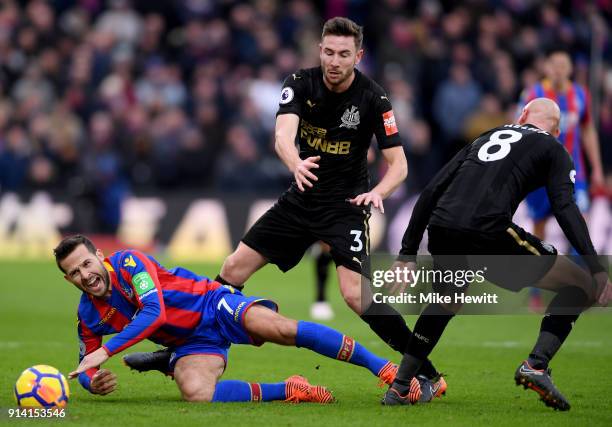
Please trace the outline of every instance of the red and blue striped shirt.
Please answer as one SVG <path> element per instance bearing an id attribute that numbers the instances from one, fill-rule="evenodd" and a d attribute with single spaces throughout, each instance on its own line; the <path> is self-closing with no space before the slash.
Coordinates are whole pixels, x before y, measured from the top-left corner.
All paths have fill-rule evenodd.
<path id="1" fill-rule="evenodd" d="M 218 288 L 222 285 L 206 277 L 197 275 L 185 269 L 179 267 L 169 270 L 160 265 L 154 258 L 134 250 L 121 250 L 104 259 L 104 265 L 109 274 L 111 283 L 111 296 L 107 299 L 97 298 L 86 293 L 82 295 L 78 310 L 78 332 L 80 340 L 80 359 L 101 347 L 111 356 L 143 340 L 147 339 L 164 346 L 176 346 L 182 344 L 192 334 L 202 318 L 206 294 Z M 82 373 L 79 377 L 79 382 L 89 391 L 91 378 L 98 368 Z M 102 346 L 102 336 L 115 334 Z"/>
<path id="2" fill-rule="evenodd" d="M 555 91 L 549 79 L 545 79 L 524 91 L 521 97 L 521 108 L 533 99 L 541 97 L 552 99 L 559 105 L 561 111 L 560 132 L 559 141 L 563 143 L 566 149 L 570 154 L 574 161 L 576 169 L 576 181 L 586 181 L 583 153 L 581 149 L 581 127 L 591 124 L 590 98 L 587 90 L 575 82 L 571 82 L 563 93 Z"/>

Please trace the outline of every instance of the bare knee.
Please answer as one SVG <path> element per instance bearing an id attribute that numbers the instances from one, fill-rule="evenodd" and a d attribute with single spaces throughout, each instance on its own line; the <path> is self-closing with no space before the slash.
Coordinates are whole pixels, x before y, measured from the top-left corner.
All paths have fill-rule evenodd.
<path id="1" fill-rule="evenodd" d="M 363 309 L 361 305 L 361 295 L 359 287 L 349 287 L 342 290 L 342 295 L 344 300 L 349 307 L 356 313 L 360 315 L 362 314 Z"/>
<path id="2" fill-rule="evenodd" d="M 337 270 L 341 293 L 346 303 L 353 311 L 359 315 L 361 315 L 363 311 L 361 289 L 361 280 L 362 276 L 358 273 L 348 269 L 343 266 L 339 266 Z"/>
<path id="3" fill-rule="evenodd" d="M 242 284 L 242 281 L 240 281 L 239 268 L 240 263 L 239 262 L 240 255 L 238 253 L 238 249 L 226 258 L 221 269 L 220 276 L 225 280 L 233 284 Z"/>
<path id="4" fill-rule="evenodd" d="M 275 323 L 276 323 L 277 334 L 282 342 L 282 344 L 289 345 L 294 345 L 297 332 L 297 321 L 293 319 L 289 319 L 279 315 Z"/>
<path id="5" fill-rule="evenodd" d="M 184 400 L 191 402 L 208 402 L 212 401 L 216 384 L 224 370 L 225 362 L 223 358 L 208 354 L 195 354 L 182 357 L 177 361 L 174 372 L 175 381 L 179 389 Z"/>
<path id="6" fill-rule="evenodd" d="M 193 380 L 189 380 L 185 381 L 181 384 L 181 390 L 182 397 L 185 401 L 192 402 L 211 402 L 213 398 L 214 392 L 214 386 L 209 385 L 205 384 L 201 384 L 198 380 L 194 378 Z"/>

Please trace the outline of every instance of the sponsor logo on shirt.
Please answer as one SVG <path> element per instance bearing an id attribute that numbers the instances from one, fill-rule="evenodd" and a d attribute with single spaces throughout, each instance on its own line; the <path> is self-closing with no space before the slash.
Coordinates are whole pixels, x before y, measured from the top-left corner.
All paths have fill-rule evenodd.
<path id="1" fill-rule="evenodd" d="M 390 136 L 396 133 L 398 133 L 396 122 L 394 115 L 393 110 L 390 110 L 382 114 L 384 127 L 385 129 L 385 135 Z"/>
<path id="2" fill-rule="evenodd" d="M 326 139 L 327 130 L 325 129 L 314 126 L 302 119 L 300 125 L 299 134 L 300 140 L 305 142 L 312 148 L 316 150 L 331 154 L 347 155 L 350 151 L 351 141 L 331 141 Z"/>
<path id="3" fill-rule="evenodd" d="M 116 308 L 112 307 L 111 307 L 109 311 L 107 313 L 100 321 L 98 324 L 100 326 L 108 322 L 116 312 Z"/>

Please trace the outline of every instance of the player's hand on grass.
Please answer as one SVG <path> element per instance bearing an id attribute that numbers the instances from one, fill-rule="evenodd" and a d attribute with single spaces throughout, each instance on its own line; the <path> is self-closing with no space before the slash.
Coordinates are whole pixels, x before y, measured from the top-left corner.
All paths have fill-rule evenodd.
<path id="1" fill-rule="evenodd" d="M 321 157 L 319 156 L 313 156 L 307 158 L 303 160 L 298 163 L 294 170 L 294 177 L 297 185 L 300 191 L 304 192 L 305 190 L 304 186 L 311 188 L 313 187 L 312 181 L 318 181 L 317 176 L 309 170 L 319 168 L 319 166 L 317 163 Z"/>
<path id="2" fill-rule="evenodd" d="M 101 369 L 93 375 L 90 384 L 90 389 L 91 393 L 95 394 L 104 395 L 108 394 L 112 392 L 116 389 L 117 385 L 117 378 L 115 374 L 110 371 L 106 369 Z"/>
<path id="3" fill-rule="evenodd" d="M 85 356 L 79 365 L 77 369 L 69 374 L 69 378 L 72 379 L 76 377 L 81 373 L 86 371 L 89 369 L 98 367 L 104 363 L 109 357 L 105 350 L 102 347 Z"/>
<path id="4" fill-rule="evenodd" d="M 395 278 L 395 282 L 391 286 L 387 294 L 396 296 L 406 291 L 406 290 L 412 283 L 412 279 L 413 275 L 409 272 L 416 270 L 416 263 L 411 261 L 405 262 L 397 260 L 393 264 L 390 269 L 393 273 Z"/>
<path id="5" fill-rule="evenodd" d="M 381 195 L 374 191 L 369 192 L 360 194 L 354 198 L 349 200 L 350 203 L 356 206 L 366 206 L 372 204 L 376 208 L 382 213 L 384 213 L 383 199 Z"/>

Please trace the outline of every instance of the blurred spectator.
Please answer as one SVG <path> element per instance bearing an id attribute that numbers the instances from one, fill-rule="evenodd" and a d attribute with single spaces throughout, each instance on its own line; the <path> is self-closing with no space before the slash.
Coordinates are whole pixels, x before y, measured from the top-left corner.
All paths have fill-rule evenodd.
<path id="1" fill-rule="evenodd" d="M 134 45 L 140 36 L 141 31 L 143 26 L 141 17 L 135 11 L 131 9 L 131 5 L 129 0 L 109 0 L 110 9 L 101 14 L 97 21 L 96 29 L 101 32 L 114 34 L 119 42 Z"/>
<path id="2" fill-rule="evenodd" d="M 481 93 L 479 86 L 472 78 L 469 68 L 464 65 L 455 64 L 450 68 L 449 78 L 441 83 L 438 90 L 435 95 L 433 103 L 433 110 L 434 116 L 443 133 L 444 138 L 447 143 L 453 142 L 460 137 L 466 119 L 475 109 L 478 105 L 480 99 Z"/>
<path id="3" fill-rule="evenodd" d="M 179 177 L 179 172 L 178 155 L 180 146 L 178 142 L 181 138 L 184 132 L 188 131 L 188 121 L 184 112 L 178 108 L 172 108 L 165 111 L 157 116 L 154 120 L 151 127 L 152 143 L 152 170 L 155 181 L 159 186 L 176 188 L 180 184 Z"/>
<path id="4" fill-rule="evenodd" d="M 14 192 L 22 188 L 26 181 L 27 172 L 30 161 L 31 151 L 30 142 L 24 129 L 18 125 L 13 125 L 7 129 L 5 140 L 0 143 L 4 147 L 0 155 L 0 190 Z"/>
<path id="5" fill-rule="evenodd" d="M 222 154 L 217 166 L 216 178 L 217 186 L 221 191 L 232 193 L 264 190 L 269 182 L 268 181 L 265 171 L 259 167 L 260 157 L 258 150 L 256 141 L 254 140 L 246 127 L 237 124 L 232 126 L 228 129 L 227 136 L 228 145 Z"/>
<path id="6" fill-rule="evenodd" d="M 137 101 L 151 111 L 158 112 L 164 110 L 165 108 L 182 106 L 185 102 L 186 98 L 186 91 L 184 86 L 181 81 L 180 71 L 176 66 L 166 65 L 160 58 L 154 58 L 147 63 L 145 75 L 136 84 L 136 97 Z"/>
<path id="7" fill-rule="evenodd" d="M 120 223 L 121 202 L 128 196 L 128 183 L 125 177 L 125 172 L 121 154 L 114 144 L 116 139 L 114 125 L 110 114 L 106 112 L 96 112 L 92 117 L 90 122 L 91 148 L 85 152 L 85 158 L 83 162 L 83 168 L 91 186 L 95 209 L 95 213 L 98 218 L 98 229 L 103 232 L 115 233 Z"/>
<path id="8" fill-rule="evenodd" d="M 492 128 L 511 122 L 502 109 L 499 99 L 493 94 L 484 94 L 480 101 L 480 104 L 477 110 L 466 119 L 464 130 L 464 139 L 467 141 L 473 141 L 482 133 Z"/>
<path id="9" fill-rule="evenodd" d="M 417 120 L 412 123 L 411 130 L 406 140 L 405 151 L 408 163 L 411 178 L 405 181 L 410 195 L 417 193 L 428 184 L 430 180 L 434 177 L 438 170 L 437 166 L 439 162 L 436 152 L 432 150 L 431 139 L 431 131 L 428 124 L 422 120 Z"/>

